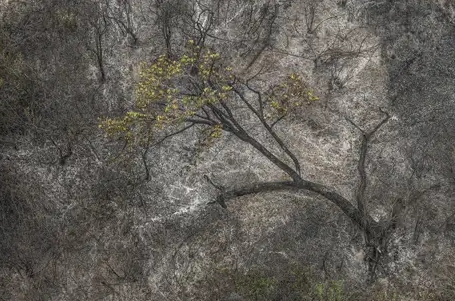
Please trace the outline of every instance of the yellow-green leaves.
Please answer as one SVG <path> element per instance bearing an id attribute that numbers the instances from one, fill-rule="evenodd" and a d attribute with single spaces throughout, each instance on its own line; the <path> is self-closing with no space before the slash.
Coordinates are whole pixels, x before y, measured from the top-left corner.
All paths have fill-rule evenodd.
<path id="1" fill-rule="evenodd" d="M 148 139 L 148 132 L 145 127 L 147 124 L 147 119 L 151 118 L 146 114 L 141 113 L 133 111 L 128 111 L 123 117 L 115 118 L 107 118 L 100 120 L 99 128 L 103 129 L 109 137 L 121 137 L 131 146 L 134 144 L 142 144 L 144 141 L 144 139 Z"/>
<path id="2" fill-rule="evenodd" d="M 136 105 L 138 109 L 147 111 L 151 108 L 147 107 L 153 103 L 166 99 L 168 100 L 173 98 L 178 92 L 176 88 L 172 86 L 172 79 L 181 74 L 182 74 L 184 67 L 191 63 L 187 55 L 178 61 L 169 60 L 166 56 L 162 55 L 156 61 L 156 62 L 148 66 L 144 64 L 141 65 L 140 77 L 140 81 L 137 86 L 136 93 Z"/>
<path id="3" fill-rule="evenodd" d="M 296 107 L 300 106 L 305 103 L 309 104 L 314 101 L 319 100 L 319 99 L 301 77 L 301 76 L 295 73 L 293 73 L 288 76 L 279 84 L 274 86 L 268 91 L 267 95 L 267 99 L 269 104 L 273 111 L 279 115 L 287 114 L 288 110 Z"/>
<path id="4" fill-rule="evenodd" d="M 222 126 L 219 124 L 216 125 L 205 129 L 201 132 L 202 136 L 198 143 L 199 147 L 203 149 L 208 148 L 209 148 L 213 145 L 216 140 L 221 138 L 223 133 Z"/>
<path id="5" fill-rule="evenodd" d="M 207 49 L 203 50 L 197 49 L 193 46 L 191 51 L 175 60 L 170 60 L 164 55 L 159 57 L 152 65 L 141 65 L 140 79 L 136 92 L 136 105 L 141 110 L 149 111 L 155 103 L 162 103 L 165 115 L 181 116 L 186 116 L 190 112 L 194 113 L 194 111 L 209 103 L 213 104 L 220 100 L 226 98 L 226 92 L 231 91 L 230 87 L 226 85 L 219 91 L 210 87 L 208 80 L 212 79 L 217 82 L 223 77 L 217 71 L 217 62 L 220 57 L 220 55 Z M 193 85 L 188 87 L 189 82 L 196 84 L 197 88 Z M 194 45 L 194 41 L 191 40 L 187 43 Z M 180 91 L 180 88 L 185 91 Z"/>
<path id="6" fill-rule="evenodd" d="M 319 100 L 319 97 L 315 96 L 312 90 L 310 90 L 307 92 L 308 98 L 308 102 L 316 101 Z"/>
<path id="7" fill-rule="evenodd" d="M 211 135 L 209 135 L 213 138 L 221 138 L 222 134 L 222 126 L 220 125 L 215 125 L 212 129 Z"/>
<path id="8" fill-rule="evenodd" d="M 177 127 L 206 107 L 228 100 L 233 89 L 229 84 L 231 77 L 229 70 L 220 66 L 220 54 L 206 48 L 195 46 L 191 39 L 188 43 L 188 52 L 175 59 L 171 59 L 164 55 L 159 56 L 152 64 L 142 64 L 139 75 L 140 79 L 136 87 L 135 102 L 132 110 L 121 117 L 101 120 L 100 126 L 110 136 L 119 136 L 127 139 L 128 143 L 135 143 L 139 140 L 131 138 L 137 135 L 149 135 L 149 131 L 156 132 L 171 127 Z M 210 139 L 221 137 L 221 126 L 213 126 L 207 133 Z"/>
<path id="9" fill-rule="evenodd" d="M 230 101 L 239 101 L 240 92 L 234 86 L 235 80 L 230 67 L 221 65 L 221 55 L 210 49 L 197 46 L 194 41 L 189 40 L 187 47 L 188 51 L 179 57 L 172 59 L 164 55 L 160 56 L 151 63 L 141 65 L 139 81 L 136 88 L 135 102 L 131 110 L 119 118 L 106 119 L 101 122 L 101 126 L 109 136 L 121 136 L 132 144 L 142 141 L 151 134 L 168 129 L 175 130 L 183 127 L 183 123 L 189 122 L 203 124 L 208 127 L 204 133 L 207 137 L 208 145 L 222 136 L 222 114 L 223 110 L 230 106 Z M 286 77 L 278 84 L 261 93 L 261 110 L 266 110 L 265 115 L 286 115 L 290 109 L 319 99 L 301 77 L 295 72 Z"/>

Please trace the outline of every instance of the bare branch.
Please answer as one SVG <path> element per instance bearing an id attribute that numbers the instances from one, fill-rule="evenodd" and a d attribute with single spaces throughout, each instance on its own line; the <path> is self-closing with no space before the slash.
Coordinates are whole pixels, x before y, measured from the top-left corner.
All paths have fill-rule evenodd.
<path id="1" fill-rule="evenodd" d="M 268 159 L 274 164 L 289 175 L 294 181 L 298 182 L 302 181 L 300 175 L 292 168 L 277 157 L 259 142 L 255 139 L 246 133 L 246 131 L 242 131 L 240 132 L 234 133 L 239 139 L 243 141 L 248 143 L 255 148 Z"/>
<path id="2" fill-rule="evenodd" d="M 370 139 L 382 125 L 383 125 L 390 119 L 390 115 L 386 112 L 381 109 L 379 110 L 387 116 L 371 131 L 367 134 L 368 137 L 366 138 Z"/>
<path id="3" fill-rule="evenodd" d="M 263 105 L 262 94 L 258 91 L 254 89 L 250 86 L 249 85 L 247 80 L 246 84 L 245 84 L 248 89 L 257 95 L 257 97 L 259 108 L 259 113 L 262 119 L 263 117 L 264 119 Z"/>
<path id="4" fill-rule="evenodd" d="M 164 137 L 159 140 L 152 145 L 152 147 L 160 144 L 165 141 L 165 140 L 181 133 L 189 129 L 195 125 L 197 123 L 195 122 L 191 122 L 193 123 L 175 132 L 168 134 Z"/>
<path id="5" fill-rule="evenodd" d="M 362 129 L 350 119 L 346 117 L 344 118 L 350 123 L 364 135 L 365 133 L 363 129 Z"/>
<path id="6" fill-rule="evenodd" d="M 367 177 L 365 169 L 365 162 L 368 146 L 368 138 L 365 134 L 362 136 L 362 140 L 360 150 L 360 154 L 357 168 L 359 173 L 360 181 L 357 191 L 356 195 L 357 207 L 363 216 L 366 212 L 366 207 L 364 195 L 365 193 L 367 182 Z"/>
<path id="7" fill-rule="evenodd" d="M 214 121 L 203 119 L 188 118 L 184 120 L 187 122 L 189 122 L 195 124 L 199 124 L 212 126 L 216 125 L 216 122 Z"/>
<path id="8" fill-rule="evenodd" d="M 351 120 L 347 118 L 345 119 L 349 122 L 355 127 L 362 133 L 362 139 L 360 149 L 359 159 L 358 163 L 357 168 L 359 175 L 360 180 L 359 185 L 357 189 L 356 196 L 357 207 L 360 212 L 362 216 L 366 216 L 366 207 L 365 192 L 367 184 L 367 177 L 365 167 L 365 162 L 368 149 L 368 144 L 372 136 L 376 133 L 379 128 L 387 122 L 390 117 L 389 114 L 381 110 L 387 116 L 381 122 L 377 124 L 373 130 L 367 133 L 363 130 Z"/>
<path id="9" fill-rule="evenodd" d="M 210 104 L 208 105 L 211 110 L 216 117 L 220 121 L 223 126 L 223 130 L 224 129 L 230 132 L 243 131 L 243 128 L 238 124 L 229 108 L 225 104 L 221 102 L 221 104 L 226 112 L 227 113 L 225 113 L 214 105 Z"/>
<path id="10" fill-rule="evenodd" d="M 224 186 L 215 184 L 207 175 L 202 176 L 213 186 L 218 190 L 220 191 L 220 195 L 223 195 L 225 192 L 225 188 Z M 219 203 L 222 208 L 227 209 L 227 205 L 225 203 L 224 199 L 218 197 L 213 201 L 206 204 L 210 204 Z"/>
<path id="11" fill-rule="evenodd" d="M 284 118 L 288 115 L 284 114 L 282 115 L 270 125 L 272 129 L 278 122 L 279 122 L 284 119 Z"/>
<path id="12" fill-rule="evenodd" d="M 226 191 L 225 190 L 224 186 L 215 184 L 207 175 L 202 176 L 213 186 L 218 190 L 222 191 Z"/>
<path id="13" fill-rule="evenodd" d="M 330 188 L 323 185 L 303 180 L 302 188 L 316 193 L 324 197 L 333 203 L 339 208 L 358 225 L 361 229 L 366 230 L 377 223 L 367 214 L 363 214 L 359 209 L 354 206 L 345 198 L 339 194 L 331 190 Z"/>
<path id="14" fill-rule="evenodd" d="M 293 154 L 282 140 L 268 123 L 261 112 L 255 109 L 246 99 L 243 94 L 238 90 L 234 88 L 233 89 L 233 90 L 255 115 L 256 115 L 263 125 L 286 154 L 290 157 L 293 162 L 295 166 L 296 171 L 300 176 L 300 164 L 296 156 Z M 250 90 L 256 93 L 260 96 L 261 94 L 247 86 Z M 261 104 L 262 100 L 260 97 L 259 101 Z M 262 105 L 261 108 L 262 110 Z"/>
<path id="15" fill-rule="evenodd" d="M 297 192 L 302 190 L 315 193 L 322 196 L 336 205 L 340 209 L 353 221 L 362 229 L 366 229 L 366 227 L 375 225 L 376 223 L 370 216 L 362 216 L 361 212 L 345 198 L 324 185 L 308 181 L 302 180 L 300 182 L 290 181 L 264 182 L 256 183 L 228 190 L 221 191 L 215 202 L 225 205 L 225 202 L 234 198 L 254 194 L 266 192 L 281 191 L 286 191 Z"/>
<path id="16" fill-rule="evenodd" d="M 221 192 L 215 200 L 222 205 L 226 206 L 225 202 L 231 199 L 242 196 L 264 192 L 267 192 L 297 189 L 293 181 L 284 181 L 280 182 L 269 182 L 257 183 L 248 185 L 238 188 L 227 190 Z"/>

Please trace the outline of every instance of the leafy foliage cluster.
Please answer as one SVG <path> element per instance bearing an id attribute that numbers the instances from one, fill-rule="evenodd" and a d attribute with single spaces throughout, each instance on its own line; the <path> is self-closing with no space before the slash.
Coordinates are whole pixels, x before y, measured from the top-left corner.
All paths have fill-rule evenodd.
<path id="1" fill-rule="evenodd" d="M 101 121 L 100 126 L 111 137 L 122 137 L 130 146 L 137 145 L 145 145 L 154 139 L 153 135 L 167 129 L 177 129 L 183 125 L 192 126 L 196 124 L 208 126 L 207 134 L 210 140 L 222 137 L 222 130 L 229 130 L 223 122 L 223 118 L 217 110 L 225 107 L 239 108 L 238 97 L 243 97 L 242 87 L 249 85 L 234 73 L 232 66 L 225 66 L 220 54 L 208 48 L 195 45 L 194 40 L 189 40 L 186 53 L 175 59 L 165 55 L 160 55 L 152 64 L 142 64 L 140 74 L 140 80 L 137 86 L 134 107 L 122 116 L 114 118 L 106 118 Z M 267 88 L 259 104 L 261 111 L 265 117 L 271 120 L 278 117 L 282 118 L 287 115 L 290 109 L 319 99 L 309 87 L 299 74 L 293 73 L 281 80 L 279 84 Z"/>

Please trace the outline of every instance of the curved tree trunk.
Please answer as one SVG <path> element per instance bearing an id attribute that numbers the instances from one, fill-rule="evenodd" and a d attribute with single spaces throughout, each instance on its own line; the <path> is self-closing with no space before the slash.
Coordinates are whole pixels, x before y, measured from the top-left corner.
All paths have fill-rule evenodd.
<path id="1" fill-rule="evenodd" d="M 220 191 L 216 201 L 210 203 L 219 203 L 223 208 L 227 208 L 226 202 L 232 199 L 243 196 L 265 192 L 281 191 L 304 192 L 314 193 L 323 197 L 334 204 L 359 227 L 364 235 L 365 241 L 365 261 L 368 266 L 370 281 L 374 280 L 378 266 L 380 266 L 381 257 L 385 254 L 388 240 L 395 227 L 395 223 L 393 220 L 385 224 L 376 222 L 370 215 L 364 212 L 363 213 L 344 197 L 324 185 L 304 180 L 300 178 L 299 182 L 293 181 L 262 182 L 246 185 L 238 188 L 226 190 L 222 186 L 216 185 L 207 177 L 208 181 Z"/>

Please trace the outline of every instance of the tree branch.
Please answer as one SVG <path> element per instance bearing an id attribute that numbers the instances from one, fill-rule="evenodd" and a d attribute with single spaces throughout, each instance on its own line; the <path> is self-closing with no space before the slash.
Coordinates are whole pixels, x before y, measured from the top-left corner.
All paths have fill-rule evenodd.
<path id="1" fill-rule="evenodd" d="M 256 110 L 246 99 L 242 93 L 233 87 L 233 90 L 248 107 L 257 117 L 261 122 L 262 124 L 267 130 L 278 144 L 285 153 L 290 157 L 293 162 L 295 166 L 296 171 L 300 176 L 300 164 L 297 158 L 289 149 L 286 145 L 264 118 L 262 111 L 262 101 L 261 94 L 247 85 L 247 88 L 258 95 L 259 98 L 258 101 L 260 104 L 260 111 Z"/>
<path id="2" fill-rule="evenodd" d="M 339 208 L 352 220 L 362 229 L 365 230 L 371 226 L 377 224 L 369 215 L 364 212 L 362 213 L 359 209 L 354 206 L 345 198 L 339 194 L 333 191 L 328 187 L 321 184 L 316 183 L 304 180 L 304 181 L 299 187 L 306 190 L 313 192 L 322 196 L 333 203 Z"/>
<path id="3" fill-rule="evenodd" d="M 232 112 L 229 109 L 225 104 L 221 103 L 226 112 L 227 113 L 225 113 L 214 105 L 213 104 L 209 104 L 208 106 L 211 110 L 212 112 L 225 127 L 228 131 L 233 132 L 243 130 L 242 128 L 237 122 L 233 116 Z"/>
<path id="4" fill-rule="evenodd" d="M 365 165 L 366 157 L 368 149 L 368 144 L 371 138 L 377 131 L 381 126 L 387 122 L 390 117 L 388 113 L 380 110 L 387 115 L 382 121 L 375 126 L 373 130 L 367 133 L 351 120 L 347 118 L 345 119 L 349 122 L 361 132 L 362 134 L 359 158 L 357 169 L 359 174 L 360 180 L 357 190 L 356 195 L 356 199 L 357 207 L 360 213 L 364 217 L 366 217 L 366 205 L 365 194 L 367 183 L 367 177 Z"/>
<path id="5" fill-rule="evenodd" d="M 272 128 L 279 122 L 286 117 L 286 114 L 281 115 L 277 120 L 276 120 L 271 124 L 271 128 Z"/>
<path id="6" fill-rule="evenodd" d="M 189 129 L 195 125 L 196 123 L 197 122 L 192 122 L 191 124 L 179 130 L 166 135 L 166 136 L 162 138 L 153 144 L 152 147 L 162 143 L 163 142 L 167 139 L 179 134 Z"/>
<path id="7" fill-rule="evenodd" d="M 244 131 L 242 132 L 234 133 L 237 137 L 243 141 L 248 143 L 255 148 L 268 159 L 274 164 L 289 175 L 296 183 L 300 183 L 302 180 L 299 174 L 292 168 L 277 157 L 266 148 L 259 142 Z"/>
<path id="8" fill-rule="evenodd" d="M 225 188 L 224 186 L 215 184 L 207 175 L 202 176 L 213 186 L 218 190 L 220 191 L 220 194 L 218 195 L 223 195 L 225 192 Z M 210 202 L 207 204 L 211 204 L 218 203 L 222 208 L 227 209 L 227 206 L 223 198 L 217 197 L 215 201 Z"/>
<path id="9" fill-rule="evenodd" d="M 227 190 L 223 189 L 216 199 L 216 202 L 221 204 L 224 208 L 228 208 L 226 207 L 225 202 L 231 199 L 246 195 L 255 194 L 263 192 L 267 192 L 285 190 L 289 190 L 296 189 L 294 181 L 284 181 L 282 182 L 265 182 L 252 184 L 248 185 L 238 188 Z"/>
<path id="10" fill-rule="evenodd" d="M 216 201 L 209 203 L 219 203 L 225 206 L 226 201 L 242 196 L 266 192 L 281 191 L 293 191 L 291 192 L 306 191 L 315 193 L 318 195 L 322 196 L 334 204 L 356 224 L 362 229 L 364 229 L 368 226 L 376 225 L 376 223 L 371 217 L 367 216 L 367 217 L 362 216 L 361 212 L 345 198 L 324 185 L 308 181 L 302 180 L 299 184 L 293 181 L 261 182 L 247 185 L 237 188 L 226 190 L 223 189 L 217 197 Z M 364 222 L 365 217 L 367 219 L 367 223 Z"/>
<path id="11" fill-rule="evenodd" d="M 216 125 L 216 122 L 214 121 L 202 119 L 188 118 L 186 118 L 185 121 L 188 122 L 195 124 L 200 124 L 212 126 Z"/>
<path id="12" fill-rule="evenodd" d="M 232 133 L 238 138 L 243 141 L 249 144 L 255 148 L 268 159 L 274 164 L 289 175 L 293 180 L 297 182 L 301 182 L 300 175 L 292 168 L 281 160 L 259 142 L 248 134 L 247 132 L 236 119 L 232 111 L 229 107 L 224 101 L 220 101 L 220 105 L 222 106 L 226 113 L 223 112 L 213 104 L 209 104 L 208 107 L 215 115 L 217 117 L 223 128 L 223 130 L 228 131 Z M 214 126 L 212 125 L 216 125 L 216 121 L 201 120 L 192 118 L 188 118 L 187 121 L 190 122 L 204 124 Z"/>

